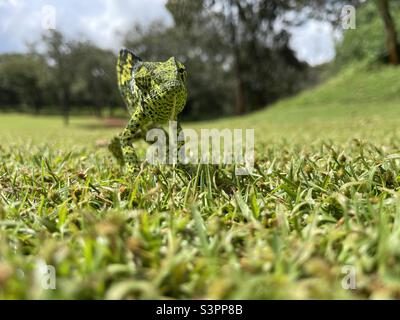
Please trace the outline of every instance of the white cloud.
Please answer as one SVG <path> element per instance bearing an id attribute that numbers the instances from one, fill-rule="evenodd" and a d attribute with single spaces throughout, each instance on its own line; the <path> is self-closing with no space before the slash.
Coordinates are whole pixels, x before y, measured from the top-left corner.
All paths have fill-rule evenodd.
<path id="1" fill-rule="evenodd" d="M 292 34 L 291 45 L 296 51 L 298 58 L 307 62 L 312 65 L 317 65 L 331 61 L 335 56 L 335 47 L 334 32 L 332 26 L 327 22 L 320 22 L 315 20 L 311 20 L 303 25 L 292 29 Z"/>
<path id="2" fill-rule="evenodd" d="M 95 16 L 82 16 L 79 20 L 79 30 L 102 47 L 115 48 L 119 47 L 122 41 L 120 32 L 122 32 L 137 23 L 145 24 L 156 19 L 170 20 L 169 14 L 164 7 L 166 0 L 133 1 L 129 2 L 121 0 L 103 0 L 104 9 L 103 12 Z"/>
<path id="3" fill-rule="evenodd" d="M 136 23 L 145 24 L 155 19 L 171 20 L 169 14 L 165 8 L 165 0 L 149 0 L 145 1 L 137 0 L 128 1 L 124 0 L 53 0 L 26 1 L 20 0 L 0 0 L 0 52 L 15 51 L 23 51 L 25 47 L 25 42 L 37 40 L 42 32 L 42 7 L 47 6 L 53 6 L 56 14 L 56 27 L 70 38 L 78 37 L 92 40 L 101 47 L 117 49 L 122 40 L 118 35 L 118 31 L 122 32 Z"/>

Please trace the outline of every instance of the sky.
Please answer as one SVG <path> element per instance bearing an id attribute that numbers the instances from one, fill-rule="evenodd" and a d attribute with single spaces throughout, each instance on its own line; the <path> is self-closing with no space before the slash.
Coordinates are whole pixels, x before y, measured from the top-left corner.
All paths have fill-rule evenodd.
<path id="1" fill-rule="evenodd" d="M 139 23 L 144 25 L 156 19 L 161 19 L 171 24 L 172 19 L 164 6 L 167 0 L 0 0 L 0 53 L 11 52 L 23 52 L 26 48 L 26 43 L 37 40 L 45 29 L 54 28 L 61 31 L 69 38 L 89 39 L 102 48 L 109 48 L 117 51 L 122 41 L 122 32 L 134 24 Z M 335 54 L 333 33 L 329 24 L 315 21 L 311 21 L 293 30 L 291 45 L 300 59 L 306 61 L 312 65 L 317 65 L 332 60 Z"/>

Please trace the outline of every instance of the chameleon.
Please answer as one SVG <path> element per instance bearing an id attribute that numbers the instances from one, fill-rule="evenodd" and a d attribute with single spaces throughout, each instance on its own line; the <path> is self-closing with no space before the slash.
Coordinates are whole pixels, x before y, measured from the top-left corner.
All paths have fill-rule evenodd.
<path id="1" fill-rule="evenodd" d="M 132 144 L 134 139 L 141 137 L 145 137 L 146 132 L 150 129 L 164 124 L 169 121 L 177 121 L 177 134 L 179 135 L 182 130 L 180 123 L 177 119 L 178 114 L 183 110 L 187 100 L 187 90 L 186 86 L 187 72 L 183 63 L 172 57 L 163 62 L 148 62 L 144 61 L 130 50 L 122 48 L 119 52 L 117 64 L 117 77 L 119 90 L 130 115 L 130 119 L 126 126 L 120 134 L 112 139 L 108 147 L 121 166 L 126 166 L 128 172 L 133 173 L 138 162 L 137 156 L 134 148 Z"/>

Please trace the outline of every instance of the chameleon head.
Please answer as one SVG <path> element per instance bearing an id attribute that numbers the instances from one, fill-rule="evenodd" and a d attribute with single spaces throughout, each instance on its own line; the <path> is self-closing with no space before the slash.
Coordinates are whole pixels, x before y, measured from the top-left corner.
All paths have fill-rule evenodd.
<path id="1" fill-rule="evenodd" d="M 117 67 L 118 81 L 120 90 L 128 106 L 128 109 L 134 110 L 138 104 L 145 104 L 153 110 L 151 114 L 159 116 L 160 120 L 168 118 L 175 117 L 183 108 L 186 102 L 187 97 L 186 82 L 187 74 L 184 64 L 172 57 L 163 62 L 144 62 L 129 50 L 124 49 L 120 51 Z"/>
<path id="2" fill-rule="evenodd" d="M 166 107 L 171 107 L 175 111 L 180 112 L 183 108 L 186 102 L 187 96 L 186 83 L 187 73 L 184 65 L 173 56 L 164 62 L 143 62 L 142 64 L 137 70 L 134 76 L 135 83 L 142 92 L 148 103 L 155 106 Z"/>

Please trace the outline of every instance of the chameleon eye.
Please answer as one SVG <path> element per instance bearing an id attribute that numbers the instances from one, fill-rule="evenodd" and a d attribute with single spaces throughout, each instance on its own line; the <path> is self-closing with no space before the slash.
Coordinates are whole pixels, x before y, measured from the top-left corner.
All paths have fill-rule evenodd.
<path id="1" fill-rule="evenodd" d="M 185 68 L 181 67 L 178 69 L 178 71 L 182 80 L 185 81 L 186 81 L 186 72 Z"/>

